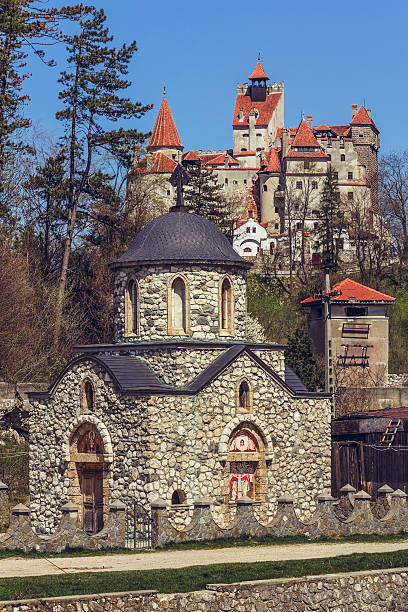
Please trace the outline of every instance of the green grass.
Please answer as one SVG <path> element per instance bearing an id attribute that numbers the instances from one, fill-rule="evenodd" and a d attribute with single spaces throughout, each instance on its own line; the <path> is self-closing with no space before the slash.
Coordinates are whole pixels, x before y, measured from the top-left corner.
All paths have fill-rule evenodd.
<path id="1" fill-rule="evenodd" d="M 115 554 L 152 554 L 163 551 L 201 550 L 251 546 L 274 546 L 304 544 L 313 544 L 370 543 L 380 542 L 385 543 L 392 543 L 408 540 L 408 532 L 391 535 L 367 535 L 361 534 L 338 537 L 323 537 L 312 540 L 303 535 L 282 537 L 272 536 L 257 537 L 245 536 L 234 538 L 221 538 L 212 540 L 196 541 L 173 542 L 153 550 L 138 550 L 117 548 L 98 550 L 85 550 L 81 548 L 69 548 L 59 553 L 41 553 L 34 551 L 25 553 L 21 550 L 7 551 L 0 551 L 0 559 L 13 558 L 24 558 L 28 559 L 43 558 L 83 557 L 102 556 L 107 556 Z"/>
<path id="2" fill-rule="evenodd" d="M 363 570 L 382 569 L 408 566 L 408 550 L 385 553 L 357 554 L 327 558 L 270 562 L 222 564 L 203 566 L 195 566 L 178 569 L 169 569 L 134 571 L 88 573 L 18 578 L 0 578 L 0 600 L 40 598 L 82 594 L 115 592 L 152 589 L 164 593 L 186 592 L 204 589 L 207 583 L 224 583 L 325 574 Z"/>

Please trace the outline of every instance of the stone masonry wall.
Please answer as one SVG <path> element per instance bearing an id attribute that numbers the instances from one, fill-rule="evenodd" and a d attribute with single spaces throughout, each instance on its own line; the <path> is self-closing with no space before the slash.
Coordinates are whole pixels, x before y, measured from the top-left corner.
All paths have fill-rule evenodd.
<path id="1" fill-rule="evenodd" d="M 93 381 L 95 389 L 95 410 L 90 419 L 106 428 L 114 450 L 114 461 L 106 464 L 110 500 L 122 499 L 127 505 L 137 499 L 142 503 L 147 502 L 145 488 L 149 455 L 147 445 L 150 428 L 147 418 L 147 407 L 150 400 L 144 397 L 121 396 L 116 391 L 112 382 L 106 379 L 106 371 L 91 362 L 84 360 L 65 375 L 59 384 L 53 397 L 45 403 L 34 402 L 30 417 L 30 505 L 35 526 L 41 532 L 48 533 L 54 529 L 61 515 L 59 509 L 60 505 L 72 499 L 72 490 L 70 492 L 69 467 L 63 456 L 63 445 L 68 442 L 82 415 L 80 397 L 81 381 L 87 377 Z"/>
<path id="2" fill-rule="evenodd" d="M 382 612 L 386 610 L 405 611 L 408 597 L 408 568 L 398 568 L 386 570 L 375 570 L 338 574 L 330 574 L 297 578 L 277 579 L 229 584 L 208 584 L 206 590 L 187 593 L 159 594 L 154 591 L 143 591 L 51 598 L 38 600 L 6 601 L 0 602 L 0 612 L 69 612 L 73 610 L 80 612 L 88 612 L 122 610 L 126 612 L 138 612 L 154 610 L 170 612 L 218 612 L 222 610 L 253 612 L 307 612 L 311 610 L 325 612 Z"/>
<path id="3" fill-rule="evenodd" d="M 245 339 L 246 301 L 246 290 L 245 271 L 228 267 L 202 265 L 198 266 L 183 264 L 183 266 L 157 266 L 141 267 L 135 270 L 122 270 L 117 272 L 114 293 L 115 315 L 115 342 L 153 341 L 167 339 L 185 339 L 189 336 L 193 339 L 212 340 L 232 338 Z M 168 334 L 168 297 L 170 283 L 179 273 L 187 283 L 189 296 L 190 326 L 189 334 L 180 336 Z M 232 283 L 234 296 L 234 329 L 231 336 L 220 336 L 219 325 L 219 291 L 220 283 L 227 274 Z M 139 308 L 140 314 L 140 335 L 126 336 L 125 331 L 125 289 L 130 277 L 135 279 L 139 282 L 140 300 Z"/>
<path id="4" fill-rule="evenodd" d="M 330 487 L 330 404 L 328 399 L 294 398 L 275 381 L 247 355 L 243 354 L 224 372 L 196 396 L 168 397 L 152 398 L 149 404 L 149 448 L 152 458 L 149 463 L 150 482 L 146 486 L 150 503 L 159 498 L 170 504 L 173 491 L 181 489 L 185 492 L 188 504 L 197 498 L 208 497 L 224 502 L 228 491 L 228 465 L 227 446 L 235 430 L 247 426 L 257 431 L 264 440 L 267 493 L 264 506 L 266 516 L 272 516 L 276 508 L 277 499 L 283 490 L 299 499 L 303 511 L 312 512 L 315 507 L 315 498 L 320 491 Z M 253 395 L 253 405 L 249 412 L 243 412 L 237 405 L 237 388 L 244 377 L 250 383 Z"/>

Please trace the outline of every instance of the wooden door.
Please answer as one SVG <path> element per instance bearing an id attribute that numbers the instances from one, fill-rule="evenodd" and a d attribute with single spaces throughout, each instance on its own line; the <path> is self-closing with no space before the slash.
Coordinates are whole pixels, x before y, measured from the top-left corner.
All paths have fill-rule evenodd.
<path id="1" fill-rule="evenodd" d="M 81 485 L 83 505 L 83 527 L 86 532 L 91 533 L 95 533 L 101 530 L 103 526 L 103 476 L 101 466 L 91 468 L 87 466 L 82 471 Z"/>

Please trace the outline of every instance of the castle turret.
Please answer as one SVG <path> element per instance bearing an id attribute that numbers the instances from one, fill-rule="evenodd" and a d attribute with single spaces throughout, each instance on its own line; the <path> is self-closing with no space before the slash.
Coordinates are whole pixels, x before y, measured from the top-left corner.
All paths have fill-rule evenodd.
<path id="1" fill-rule="evenodd" d="M 378 150 L 380 145 L 379 136 L 379 131 L 376 126 L 370 115 L 370 110 L 361 105 L 357 112 L 356 105 L 352 104 L 352 119 L 350 123 L 350 129 L 352 141 L 357 154 L 359 163 L 365 166 L 366 170 L 366 177 L 371 189 L 372 205 L 375 211 L 377 207 L 378 163 Z"/>
<path id="2" fill-rule="evenodd" d="M 164 154 L 175 162 L 180 163 L 183 147 L 170 108 L 165 95 L 164 95 L 157 117 L 155 125 L 151 135 L 147 149 L 151 153 L 159 152 Z"/>

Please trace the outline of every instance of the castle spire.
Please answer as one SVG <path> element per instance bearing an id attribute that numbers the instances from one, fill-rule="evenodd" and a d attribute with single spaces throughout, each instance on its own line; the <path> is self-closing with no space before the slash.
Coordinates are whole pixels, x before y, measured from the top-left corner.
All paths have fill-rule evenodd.
<path id="1" fill-rule="evenodd" d="M 165 96 L 166 91 L 166 87 L 164 86 L 163 98 L 151 136 L 147 148 L 149 150 L 155 150 L 161 148 L 175 148 L 184 149 L 180 139 L 169 105 Z"/>
<path id="2" fill-rule="evenodd" d="M 260 51 L 258 54 L 258 60 L 256 65 L 252 73 L 248 78 L 254 83 L 254 81 L 262 81 L 266 82 L 269 78 L 266 74 L 261 64 L 260 59 Z"/>

